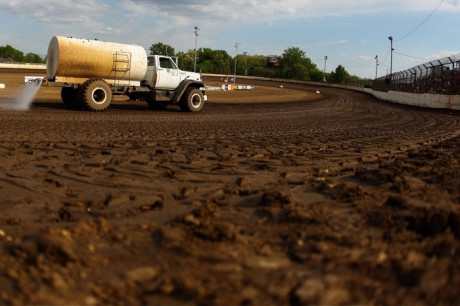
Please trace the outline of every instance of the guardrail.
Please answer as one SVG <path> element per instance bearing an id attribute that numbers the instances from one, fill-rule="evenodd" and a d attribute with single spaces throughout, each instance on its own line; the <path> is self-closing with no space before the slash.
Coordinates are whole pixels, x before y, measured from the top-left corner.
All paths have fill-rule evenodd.
<path id="1" fill-rule="evenodd" d="M 418 65 L 406 70 L 375 79 L 372 86 L 373 90 L 385 92 L 392 91 L 420 94 L 460 95 L 460 53 L 448 57 Z"/>

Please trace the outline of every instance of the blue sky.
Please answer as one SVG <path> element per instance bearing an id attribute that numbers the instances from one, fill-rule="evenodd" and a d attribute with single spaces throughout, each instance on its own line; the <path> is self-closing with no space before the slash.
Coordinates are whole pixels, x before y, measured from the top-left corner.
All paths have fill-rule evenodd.
<path id="1" fill-rule="evenodd" d="M 393 36 L 393 71 L 400 71 L 431 60 L 460 53 L 460 0 L 307 0 L 137 0 L 87 0 L 83 1 L 63 0 L 0 0 L 0 46 L 10 45 L 26 53 L 31 52 L 42 55 L 46 55 L 49 42 L 54 35 L 77 37 L 140 45 L 147 50 L 154 43 L 161 42 L 172 46 L 177 51 L 187 51 L 195 47 L 194 26 L 199 27 L 197 47 L 226 50 L 231 56 L 235 56 L 235 43 L 241 43 L 237 53 L 246 52 L 251 55 L 280 55 L 289 47 L 299 47 L 323 71 L 326 57 L 326 72 L 332 71 L 341 64 L 350 74 L 374 79 L 376 70 L 376 54 L 379 60 L 378 76 L 385 75 L 390 68 L 390 43 L 389 36 Z"/>

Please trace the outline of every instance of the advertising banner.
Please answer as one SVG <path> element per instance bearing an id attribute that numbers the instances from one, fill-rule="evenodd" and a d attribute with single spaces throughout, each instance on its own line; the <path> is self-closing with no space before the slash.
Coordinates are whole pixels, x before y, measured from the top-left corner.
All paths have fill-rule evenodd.
<path id="1" fill-rule="evenodd" d="M 276 57 L 267 57 L 267 67 L 279 67 L 279 59 Z"/>

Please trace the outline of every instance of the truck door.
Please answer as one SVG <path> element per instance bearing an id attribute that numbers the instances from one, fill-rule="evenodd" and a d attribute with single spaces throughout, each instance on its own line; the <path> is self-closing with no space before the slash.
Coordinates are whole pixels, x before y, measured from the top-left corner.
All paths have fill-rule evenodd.
<path id="1" fill-rule="evenodd" d="M 176 65 L 171 58 L 159 56 L 158 59 L 158 63 L 156 79 L 156 87 L 159 89 L 176 89 L 181 81 L 181 75 L 180 71 Z"/>

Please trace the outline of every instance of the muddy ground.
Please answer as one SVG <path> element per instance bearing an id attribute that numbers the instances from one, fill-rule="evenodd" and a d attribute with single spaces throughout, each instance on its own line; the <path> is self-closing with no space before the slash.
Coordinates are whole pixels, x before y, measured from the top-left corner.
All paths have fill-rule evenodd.
<path id="1" fill-rule="evenodd" d="M 394 105 L 357 92 L 326 88 L 239 79 L 237 83 L 257 86 L 253 92 L 209 92 L 209 102 L 199 114 L 184 113 L 173 107 L 165 111 L 150 110 L 145 103 L 117 100 L 106 112 L 96 113 L 66 109 L 60 101 L 58 88 L 41 88 L 29 111 L 0 109 L 0 304 L 15 305 L 34 304 L 265 305 L 345 304 L 426 305 L 460 305 L 460 113 L 447 110 L 433 110 Z M 0 106 L 13 99 L 24 75 L 31 72 L 1 70 L 0 81 L 7 87 L 0 90 Z M 208 85 L 219 84 L 219 79 L 207 78 Z"/>

